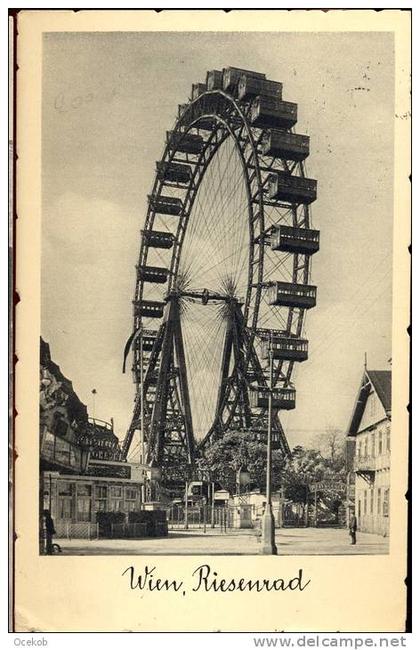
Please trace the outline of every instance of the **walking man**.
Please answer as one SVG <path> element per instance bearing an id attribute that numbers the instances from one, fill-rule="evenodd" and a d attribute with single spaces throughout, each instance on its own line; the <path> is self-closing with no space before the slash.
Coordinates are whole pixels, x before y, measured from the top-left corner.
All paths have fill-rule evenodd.
<path id="1" fill-rule="evenodd" d="M 357 520 L 357 519 L 353 510 L 350 514 L 349 525 L 349 534 L 351 538 L 351 545 L 355 545 L 356 543 Z"/>
<path id="2" fill-rule="evenodd" d="M 43 512 L 44 516 L 45 527 L 46 543 L 46 554 L 53 554 L 54 551 L 53 546 L 53 536 L 56 532 L 54 526 L 54 522 L 52 518 L 49 510 L 45 509 Z"/>

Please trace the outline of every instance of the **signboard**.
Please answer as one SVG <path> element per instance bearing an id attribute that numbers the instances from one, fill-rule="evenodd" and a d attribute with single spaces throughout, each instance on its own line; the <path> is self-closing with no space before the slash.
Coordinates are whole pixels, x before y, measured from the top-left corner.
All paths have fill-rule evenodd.
<path id="1" fill-rule="evenodd" d="M 91 462 L 86 470 L 86 474 L 90 476 L 105 477 L 121 478 L 126 479 L 131 479 L 131 467 L 129 464 L 123 463 L 118 464 Z"/>
<path id="2" fill-rule="evenodd" d="M 324 481 L 320 481 L 309 486 L 309 490 L 310 492 L 326 490 L 333 490 L 344 493 L 346 490 L 346 484 L 341 481 L 325 480 Z"/>

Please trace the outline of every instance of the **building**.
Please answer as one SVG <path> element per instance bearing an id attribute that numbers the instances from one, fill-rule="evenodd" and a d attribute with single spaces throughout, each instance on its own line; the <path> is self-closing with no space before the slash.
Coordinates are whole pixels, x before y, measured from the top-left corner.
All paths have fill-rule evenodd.
<path id="1" fill-rule="evenodd" d="M 94 529 L 87 524 L 96 525 L 98 512 L 121 512 L 127 514 L 132 511 L 139 511 L 142 506 L 142 499 L 143 473 L 142 468 L 138 468 L 127 463 L 119 463 L 116 467 L 111 462 L 108 466 L 111 476 L 90 475 L 92 471 L 98 471 L 102 467 L 98 465 L 89 465 L 88 471 L 83 474 L 69 474 L 47 471 L 43 473 L 43 488 L 44 508 L 49 509 L 54 520 L 57 536 L 70 535 L 74 537 L 80 537 L 89 536 Z M 121 476 L 116 476 L 116 471 L 120 470 Z"/>
<path id="2" fill-rule="evenodd" d="M 365 369 L 361 381 L 347 434 L 348 442 L 348 464 L 349 474 L 348 485 L 350 501 L 354 504 L 359 530 L 378 534 L 387 535 L 389 530 L 390 470 L 391 448 L 391 393 L 392 379 L 390 370 L 369 370 Z"/>
<path id="3" fill-rule="evenodd" d="M 89 417 L 86 425 L 85 434 L 81 440 L 90 446 L 90 460 L 99 460 L 118 461 L 121 457 L 121 452 L 118 437 L 114 434 L 113 421 L 109 423 L 102 420 L 96 419 Z"/>
<path id="4" fill-rule="evenodd" d="M 96 512 L 122 512 L 126 514 L 141 509 L 144 501 L 144 487 L 146 479 L 146 467 L 121 461 L 119 441 L 113 430 L 113 424 L 89 418 L 86 406 L 81 402 L 73 388 L 71 381 L 63 375 L 58 365 L 52 361 L 48 343 L 41 339 L 40 350 L 40 515 L 43 509 L 49 509 L 53 518 L 57 535 L 87 536 L 91 534 L 91 524 L 96 525 Z M 42 517 L 40 517 L 40 547 L 42 550 Z"/>
<path id="5" fill-rule="evenodd" d="M 58 365 L 53 362 L 51 358 L 49 345 L 41 339 L 40 346 L 40 464 L 41 472 L 46 470 L 71 473 L 82 473 L 87 465 L 89 457 L 89 445 L 81 440 L 86 431 L 88 424 L 87 408 L 80 400 L 74 390 L 71 382 L 62 374 Z"/>

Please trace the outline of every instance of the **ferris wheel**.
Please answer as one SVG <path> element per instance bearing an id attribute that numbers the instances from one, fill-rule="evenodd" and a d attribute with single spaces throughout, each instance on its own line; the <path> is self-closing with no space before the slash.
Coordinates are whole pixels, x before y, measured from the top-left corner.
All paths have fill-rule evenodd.
<path id="1" fill-rule="evenodd" d="M 162 158 L 158 160 L 141 239 L 134 298 L 134 326 L 124 354 L 133 351 L 133 373 L 136 389 L 133 417 L 121 449 L 126 459 L 137 431 L 140 435 L 144 461 L 174 470 L 190 463 L 229 430 L 250 431 L 263 439 L 267 434 L 267 408 L 270 379 L 273 390 L 273 444 L 288 454 L 288 444 L 277 412 L 295 408 L 294 367 L 308 358 L 308 342 L 303 333 L 305 312 L 316 305 L 316 287 L 310 284 L 311 256 L 319 250 L 319 232 L 311 227 L 310 205 L 316 198 L 317 182 L 305 174 L 305 161 L 309 154 L 309 137 L 295 132 L 298 104 L 283 100 L 281 83 L 267 79 L 264 74 L 232 67 L 207 72 L 206 83 L 193 83 L 190 101 L 179 106 L 174 128 L 167 132 Z M 273 359 L 269 379 L 267 359 L 270 353 Z"/>

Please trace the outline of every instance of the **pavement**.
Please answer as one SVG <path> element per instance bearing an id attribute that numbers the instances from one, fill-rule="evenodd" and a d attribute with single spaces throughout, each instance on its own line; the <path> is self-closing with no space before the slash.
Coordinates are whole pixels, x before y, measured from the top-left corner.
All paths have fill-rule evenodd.
<path id="1" fill-rule="evenodd" d="M 207 528 L 205 534 L 202 529 L 178 530 L 170 530 L 168 537 L 162 538 L 134 539 L 101 539 L 97 540 L 75 539 L 56 539 L 62 550 L 62 555 L 255 555 L 259 554 L 260 542 L 254 530 L 229 530 L 225 534 L 218 529 Z M 378 535 L 357 532 L 357 545 L 351 545 L 347 529 L 319 528 L 287 528 L 276 530 L 276 544 L 280 555 L 354 555 L 387 554 L 389 550 L 389 539 Z"/>

